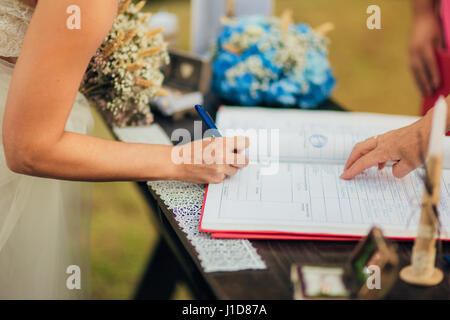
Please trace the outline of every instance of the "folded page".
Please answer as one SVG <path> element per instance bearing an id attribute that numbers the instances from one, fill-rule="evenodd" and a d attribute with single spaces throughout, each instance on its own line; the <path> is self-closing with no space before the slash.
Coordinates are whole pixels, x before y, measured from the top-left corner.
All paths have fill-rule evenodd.
<path id="1" fill-rule="evenodd" d="M 253 161 L 273 161 L 277 160 L 285 162 L 314 162 L 344 164 L 356 143 L 373 136 L 379 135 L 391 130 L 406 126 L 418 120 L 416 117 L 363 113 L 345 112 L 293 110 L 288 109 L 249 108 L 237 107 L 222 107 L 219 111 L 217 117 L 217 125 L 225 136 L 242 135 L 249 136 L 250 140 L 249 158 Z M 444 168 L 450 168 L 450 138 L 448 137 L 443 140 L 445 145 Z"/>

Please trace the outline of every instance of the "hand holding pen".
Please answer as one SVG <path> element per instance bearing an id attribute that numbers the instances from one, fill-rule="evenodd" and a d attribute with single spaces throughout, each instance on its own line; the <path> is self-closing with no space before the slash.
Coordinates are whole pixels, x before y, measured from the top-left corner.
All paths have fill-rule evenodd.
<path id="1" fill-rule="evenodd" d="M 248 148 L 249 142 L 248 138 L 244 137 L 232 137 L 226 138 L 222 136 L 209 115 L 201 106 L 196 106 L 197 111 L 209 130 L 213 137 L 210 137 L 183 145 L 175 146 L 172 152 L 172 159 L 176 166 L 179 180 L 197 183 L 220 183 L 227 177 L 233 176 L 239 169 L 248 166 L 248 159 L 242 152 Z"/>
<path id="2" fill-rule="evenodd" d="M 213 138 L 222 137 L 222 135 L 209 114 L 201 105 L 195 105 L 195 109 L 206 126 L 208 130 L 204 133 L 206 137 L 211 137 Z M 245 149 L 247 149 L 249 145 L 249 138 L 240 136 L 242 137 L 233 137 L 233 142 L 236 147 L 234 150 L 235 153 L 239 153 L 244 150 L 240 147 L 245 146 Z"/>

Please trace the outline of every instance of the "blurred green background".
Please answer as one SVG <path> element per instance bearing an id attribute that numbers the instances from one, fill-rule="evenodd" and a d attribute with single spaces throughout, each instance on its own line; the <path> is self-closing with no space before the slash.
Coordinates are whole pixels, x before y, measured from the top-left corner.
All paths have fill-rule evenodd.
<path id="1" fill-rule="evenodd" d="M 330 33 L 330 58 L 338 83 L 333 96 L 339 103 L 351 110 L 400 114 L 418 114 L 420 99 L 408 67 L 408 41 L 411 22 L 410 0 L 379 0 L 375 1 L 353 0 L 275 0 L 275 14 L 279 16 L 284 9 L 292 9 L 295 21 L 309 24 L 314 27 L 326 22 L 332 22 L 336 29 Z M 127 299 L 132 297 L 137 284 L 156 243 L 158 236 L 148 213 L 148 209 L 133 183 L 99 183 L 94 185 L 93 210 L 91 238 L 92 292 L 94 299 Z M 154 12 L 164 10 L 177 15 L 179 19 L 178 45 L 180 49 L 189 50 L 190 36 L 190 0 L 148 0 L 147 10 Z M 381 7 L 381 30 L 368 30 L 366 26 L 366 8 L 373 3 Z M 95 136 L 112 138 L 99 116 L 95 113 L 96 125 Z M 172 298 L 182 299 L 191 297 L 186 287 L 181 284 Z"/>

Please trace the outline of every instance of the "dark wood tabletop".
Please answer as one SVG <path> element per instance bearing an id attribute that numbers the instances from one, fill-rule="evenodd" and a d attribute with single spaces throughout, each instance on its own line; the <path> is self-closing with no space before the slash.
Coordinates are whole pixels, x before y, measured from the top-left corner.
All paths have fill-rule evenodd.
<path id="1" fill-rule="evenodd" d="M 273 240 L 251 240 L 253 245 L 266 263 L 268 269 L 262 270 L 251 270 L 232 272 L 219 272 L 205 273 L 200 266 L 195 250 L 179 227 L 172 212 L 168 209 L 157 195 L 151 192 L 145 184 L 140 184 L 141 190 L 146 197 L 156 213 L 160 222 L 159 229 L 164 239 L 156 253 L 138 289 L 136 298 L 141 299 L 158 297 L 148 292 L 151 286 L 155 287 L 155 282 L 160 282 L 164 288 L 168 287 L 167 281 L 174 280 L 173 274 L 168 277 L 163 277 L 160 273 L 155 280 L 155 272 L 175 272 L 174 267 L 182 275 L 181 279 L 187 282 L 195 297 L 201 299 L 293 299 L 293 290 L 290 279 L 290 269 L 292 264 L 297 263 L 313 265 L 343 265 L 349 258 L 357 242 L 303 241 Z M 445 276 L 444 281 L 438 286 L 426 288 L 410 285 L 398 280 L 386 299 L 450 299 L 450 268 L 444 264 L 442 256 L 438 256 L 437 264 L 444 272 Z M 194 114 L 177 121 L 156 113 L 155 119 L 170 136 L 173 130 L 180 128 L 186 128 L 193 131 L 193 120 L 200 120 Z M 412 242 L 397 243 L 400 262 L 402 267 L 409 264 Z M 219 103 L 214 97 L 208 97 L 205 102 L 205 106 L 214 118 Z M 328 100 L 321 105 L 319 110 L 345 110 L 333 101 Z M 174 263 L 168 260 L 167 255 L 172 255 L 179 267 L 165 265 L 161 263 Z M 450 254 L 450 247 L 449 243 L 443 243 L 441 253 Z"/>

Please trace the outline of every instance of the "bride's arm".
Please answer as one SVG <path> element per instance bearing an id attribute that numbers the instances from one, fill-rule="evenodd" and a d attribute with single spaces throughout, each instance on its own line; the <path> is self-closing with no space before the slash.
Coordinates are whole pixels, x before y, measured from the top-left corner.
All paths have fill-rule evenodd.
<path id="1" fill-rule="evenodd" d="M 76 134 L 64 131 L 80 82 L 91 58 L 109 31 L 116 13 L 118 1 L 106 0 L 39 0 L 37 7 L 27 33 L 12 79 L 3 122 L 3 141 L 7 163 L 11 170 L 19 173 L 43 177 L 76 180 L 100 181 L 125 180 L 177 179 L 198 182 L 218 181 L 235 172 L 235 167 L 227 165 L 206 165 L 194 167 L 175 165 L 171 160 L 172 147 L 159 145 L 129 144 Z M 81 8 L 81 30 L 70 30 L 66 28 L 67 7 L 74 4 Z"/>

